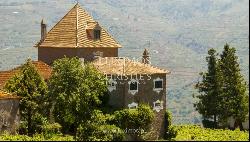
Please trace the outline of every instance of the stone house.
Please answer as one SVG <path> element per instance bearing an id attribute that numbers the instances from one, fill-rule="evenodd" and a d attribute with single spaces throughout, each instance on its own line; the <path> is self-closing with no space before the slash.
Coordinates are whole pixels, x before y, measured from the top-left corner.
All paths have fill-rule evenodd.
<path id="1" fill-rule="evenodd" d="M 152 125 L 152 133 L 153 139 L 158 139 L 163 137 L 164 133 L 164 116 L 166 108 L 166 77 L 170 72 L 166 70 L 161 69 L 151 66 L 150 64 L 133 61 L 127 58 L 111 57 L 107 57 L 103 58 L 99 58 L 93 61 L 94 66 L 108 78 L 108 88 L 110 92 L 110 96 L 109 103 L 112 106 L 116 108 L 136 108 L 140 103 L 149 104 L 153 109 L 155 113 L 155 118 Z M 144 53 L 148 51 L 146 51 L 146 49 Z"/>
<path id="2" fill-rule="evenodd" d="M 0 133 L 6 131 L 7 131 L 13 134 L 17 132 L 16 131 L 19 125 L 20 116 L 19 111 L 19 103 L 20 97 L 12 95 L 8 93 L 4 92 L 0 90 Z"/>
<path id="3" fill-rule="evenodd" d="M 38 61 L 34 61 L 35 65 L 42 76 L 46 79 L 50 78 L 51 71 L 50 66 L 54 60 L 65 57 L 77 57 L 81 58 L 83 62 L 92 62 L 96 69 L 106 75 L 108 79 L 108 88 L 110 92 L 110 97 L 109 104 L 116 108 L 128 108 L 132 109 L 137 107 L 141 103 L 149 104 L 153 109 L 155 113 L 155 119 L 152 125 L 153 135 L 152 139 L 158 139 L 162 138 L 165 131 L 164 128 L 164 116 L 166 108 L 166 97 L 167 75 L 171 72 L 150 65 L 150 60 L 149 53 L 146 49 L 143 53 L 141 61 L 134 61 L 127 58 L 118 57 L 118 49 L 122 47 L 115 39 L 77 3 L 48 33 L 45 22 L 42 19 L 41 26 L 41 39 L 35 46 L 38 50 Z M 15 69 L 11 71 L 0 72 L 0 89 L 7 79 L 14 75 L 19 69 Z M 40 63 L 37 67 L 36 63 Z"/>
<path id="4" fill-rule="evenodd" d="M 126 58 L 118 57 L 118 49 L 122 47 L 114 38 L 77 3 L 47 34 L 46 25 L 42 19 L 41 25 L 41 40 L 34 46 L 38 48 L 38 60 L 50 65 L 51 65 L 54 60 L 65 57 L 78 57 L 86 61 L 91 61 L 97 69 L 106 75 L 109 79 L 108 84 L 108 88 L 111 93 L 109 104 L 114 107 L 119 108 L 133 108 L 138 106 L 138 104 L 143 103 L 149 104 L 155 110 L 156 117 L 152 125 L 155 133 L 154 135 L 156 139 L 163 137 L 164 129 L 164 117 L 166 106 L 166 76 L 171 72 L 150 65 L 150 60 L 149 53 L 146 49 L 143 54 L 142 61 L 133 61 Z"/>

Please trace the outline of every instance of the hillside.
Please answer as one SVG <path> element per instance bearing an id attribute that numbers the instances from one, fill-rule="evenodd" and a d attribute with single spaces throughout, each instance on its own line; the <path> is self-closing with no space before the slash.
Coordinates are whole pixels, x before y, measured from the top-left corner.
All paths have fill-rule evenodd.
<path id="1" fill-rule="evenodd" d="M 144 48 L 149 48 L 152 60 L 152 64 L 169 70 L 173 73 L 168 76 L 168 80 L 167 107 L 174 113 L 174 123 L 200 123 L 200 116 L 193 108 L 193 100 L 192 95 L 195 91 L 193 88 L 194 83 L 199 79 L 199 72 L 206 70 L 206 66 L 205 57 L 208 49 L 213 47 L 221 51 L 226 42 L 237 48 L 239 59 L 244 76 L 249 84 L 249 71 L 249 0 L 163 0 L 79 0 L 80 4 L 116 38 L 120 42 L 123 47 L 119 52 L 119 56 L 127 56 L 131 58 L 140 58 Z M 7 1 L 1 0 L 0 3 L 0 70 L 7 70 L 22 63 L 29 57 L 35 60 L 37 59 L 37 52 L 33 45 L 40 39 L 40 22 L 43 17 L 50 29 L 56 24 L 75 3 L 75 0 L 21 0 L 9 0 Z"/>

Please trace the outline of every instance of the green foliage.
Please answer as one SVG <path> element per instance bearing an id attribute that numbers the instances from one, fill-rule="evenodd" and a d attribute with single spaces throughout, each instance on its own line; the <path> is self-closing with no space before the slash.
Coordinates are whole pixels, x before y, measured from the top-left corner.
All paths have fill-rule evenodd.
<path id="1" fill-rule="evenodd" d="M 165 121 L 166 128 L 169 128 L 172 124 L 172 115 L 170 111 L 166 110 L 165 114 L 165 118 L 166 122 Z"/>
<path id="2" fill-rule="evenodd" d="M 79 126 L 78 131 L 77 140 L 80 141 L 121 141 L 124 139 L 125 135 L 123 130 L 118 127 L 117 127 L 114 125 L 108 125 L 110 124 L 103 125 L 89 124 L 85 125 L 83 124 Z M 90 135 L 85 135 L 88 134 Z"/>
<path id="3" fill-rule="evenodd" d="M 241 130 L 237 129 L 233 131 L 230 130 L 216 129 L 203 128 L 199 126 L 195 125 L 180 125 L 178 126 L 174 126 L 174 129 L 177 131 L 177 135 L 175 139 L 173 140 L 180 141 L 248 141 L 249 139 L 249 133 L 247 132 L 239 131 Z"/>
<path id="4" fill-rule="evenodd" d="M 164 139 L 169 140 L 171 140 L 176 137 L 177 133 L 173 127 L 172 124 L 172 115 L 170 111 L 166 110 L 165 115 L 165 132 Z"/>
<path id="5" fill-rule="evenodd" d="M 61 130 L 60 132 L 61 128 L 61 125 L 59 123 L 55 123 L 49 124 L 50 123 L 43 125 L 42 128 L 42 133 L 46 139 L 51 138 L 55 135 L 61 134 Z"/>
<path id="6" fill-rule="evenodd" d="M 239 124 L 245 121 L 246 120 L 249 109 L 249 105 L 247 91 L 247 85 L 241 73 L 240 67 L 238 61 L 238 57 L 234 54 L 236 54 L 236 49 L 234 48 L 230 48 L 228 44 L 224 45 L 224 50 L 221 55 L 220 65 L 221 69 L 222 69 L 224 82 L 223 87 L 224 94 L 223 99 L 222 109 L 224 110 L 223 117 L 224 119 L 229 117 L 231 116 L 236 119 L 236 120 Z"/>
<path id="7" fill-rule="evenodd" d="M 216 126 L 217 124 L 216 125 L 214 121 L 206 120 L 208 119 L 203 119 L 202 121 L 203 127 L 208 128 L 214 128 L 218 127 Z"/>
<path id="8" fill-rule="evenodd" d="M 54 135 L 49 138 L 44 137 L 42 134 L 36 134 L 31 137 L 30 137 L 26 135 L 11 135 L 5 134 L 0 136 L 0 141 L 75 141 L 73 137 L 74 136 L 68 136 L 58 135 Z"/>
<path id="9" fill-rule="evenodd" d="M 122 129 L 126 131 L 126 133 L 132 135 L 137 136 L 135 137 L 139 139 L 143 138 L 143 135 L 146 135 L 147 131 L 148 133 L 150 129 L 150 124 L 151 124 L 154 118 L 154 113 L 152 109 L 147 105 L 143 104 L 141 104 L 135 109 L 125 109 L 118 111 L 114 112 L 114 116 L 112 122 L 116 125 Z M 133 130 L 135 131 L 132 131 Z M 138 136 L 140 137 L 137 137 Z"/>
<path id="10" fill-rule="evenodd" d="M 21 67 L 21 69 L 20 73 L 19 73 L 9 80 L 4 87 L 6 90 L 15 94 L 22 97 L 20 101 L 20 107 L 21 121 L 27 122 L 27 132 L 31 135 L 38 131 L 40 123 L 37 123 L 38 119 L 43 116 L 44 109 L 46 106 L 47 85 L 46 84 L 42 77 L 41 77 L 32 63 L 30 59 Z"/>
<path id="11" fill-rule="evenodd" d="M 81 61 L 77 58 L 64 58 L 55 61 L 52 66 L 53 70 L 51 78 L 49 81 L 49 93 L 51 97 L 51 102 L 53 102 L 54 109 L 53 112 L 55 120 L 61 124 L 64 132 L 70 132 L 76 133 L 76 130 L 79 124 L 86 121 L 91 117 L 92 111 L 102 103 L 100 98 L 103 96 L 107 89 L 105 77 L 94 68 L 93 65 L 89 64 L 82 65 Z"/>
<path id="12" fill-rule="evenodd" d="M 241 74 L 237 56 L 235 55 L 236 51 L 235 48 L 230 48 L 228 44 L 224 45 L 224 50 L 220 56 L 220 59 L 217 59 L 216 52 L 213 48 L 208 51 L 209 56 L 207 57 L 208 67 L 208 71 L 202 74 L 202 82 L 197 82 L 196 87 L 200 94 L 196 97 L 200 100 L 194 104 L 197 111 L 203 116 L 205 120 L 209 120 L 213 115 L 214 123 L 214 127 L 217 127 L 217 119 L 222 123 L 226 121 L 231 116 L 236 119 L 236 121 L 240 126 L 241 129 L 243 129 L 242 123 L 246 120 L 249 108 L 248 107 L 249 101 L 248 103 L 247 87 L 246 82 Z"/>
<path id="13" fill-rule="evenodd" d="M 114 125 L 109 125 L 108 122 L 110 121 L 111 117 L 110 115 L 104 115 L 101 111 L 97 110 L 94 110 L 91 117 L 87 122 L 83 123 L 78 127 L 77 136 L 77 140 L 82 141 L 119 141 L 123 140 L 125 136 L 124 131 Z"/>
<path id="14" fill-rule="evenodd" d="M 194 106 L 198 111 L 205 119 L 214 117 L 214 122 L 216 125 L 217 121 L 217 116 L 221 114 L 221 105 L 222 101 L 221 96 L 223 93 L 222 85 L 223 83 L 221 70 L 218 64 L 218 60 L 216 55 L 216 51 L 214 49 L 210 49 L 208 52 L 209 56 L 205 59 L 208 63 L 208 71 L 204 73 L 201 73 L 202 77 L 202 81 L 197 83 L 196 86 L 200 94 L 196 96 L 199 100 L 198 102 L 194 104 Z"/>

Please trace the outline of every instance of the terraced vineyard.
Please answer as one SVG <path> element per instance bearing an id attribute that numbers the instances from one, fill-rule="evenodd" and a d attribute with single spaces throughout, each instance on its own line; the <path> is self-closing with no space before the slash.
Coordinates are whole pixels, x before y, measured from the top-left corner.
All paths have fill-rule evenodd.
<path id="1" fill-rule="evenodd" d="M 177 137 L 173 140 L 182 141 L 248 141 L 249 139 L 249 132 L 247 131 L 240 131 L 239 129 L 233 130 L 235 131 L 229 130 L 215 129 L 211 129 L 201 128 L 200 126 L 196 125 L 181 125 L 177 126 L 174 126 L 177 131 Z"/>

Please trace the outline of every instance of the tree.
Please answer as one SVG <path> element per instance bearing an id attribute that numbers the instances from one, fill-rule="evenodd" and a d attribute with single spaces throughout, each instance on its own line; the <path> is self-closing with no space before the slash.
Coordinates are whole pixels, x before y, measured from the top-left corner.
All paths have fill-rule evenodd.
<path id="1" fill-rule="evenodd" d="M 51 78 L 49 81 L 49 93 L 51 97 L 51 101 L 53 102 L 53 113 L 56 121 L 62 125 L 62 129 L 65 133 L 72 132 L 76 135 L 77 129 L 80 124 L 87 121 L 90 117 L 94 109 L 102 103 L 100 98 L 107 91 L 106 81 L 105 77 L 99 72 L 90 64 L 82 64 L 78 58 L 74 57 L 75 58 L 64 58 L 56 60 L 53 64 L 52 69 L 53 69 Z"/>
<path id="2" fill-rule="evenodd" d="M 169 140 L 171 140 L 177 136 L 177 132 L 172 125 L 172 115 L 170 111 L 166 110 L 165 115 L 165 132 L 166 130 L 164 137 L 164 139 Z"/>
<path id="3" fill-rule="evenodd" d="M 47 93 L 47 86 L 43 78 L 41 77 L 32 63 L 30 59 L 28 59 L 26 63 L 21 67 L 21 71 L 7 82 L 4 88 L 10 92 L 17 94 L 17 95 L 22 97 L 20 101 L 20 108 L 21 120 L 25 123 L 27 123 L 27 127 L 28 133 L 29 135 L 33 135 L 36 131 L 37 128 L 39 124 L 37 124 L 37 119 L 39 119 L 43 116 L 42 113 L 46 102 L 45 100 Z"/>
<path id="4" fill-rule="evenodd" d="M 114 124 L 124 130 L 128 134 L 135 137 L 136 140 L 140 140 L 144 138 L 142 137 L 147 137 L 146 134 L 150 130 L 151 124 L 154 118 L 154 113 L 152 109 L 147 105 L 143 104 L 141 104 L 135 109 L 124 109 L 119 111 L 115 111 L 114 113 L 114 117 L 112 121 L 113 123 Z"/>
<path id="5" fill-rule="evenodd" d="M 223 85 L 222 73 L 220 68 L 218 64 L 218 60 L 216 56 L 216 51 L 215 49 L 211 49 L 207 52 L 209 56 L 205 57 L 208 64 L 208 68 L 207 72 L 203 73 L 201 73 L 202 77 L 202 81 L 197 83 L 196 86 L 197 89 L 200 94 L 196 96 L 199 99 L 197 103 L 194 104 L 194 106 L 202 116 L 206 119 L 211 118 L 213 117 L 214 123 L 215 128 L 217 124 L 217 116 L 221 114 L 221 108 L 222 100 L 221 95 L 223 94 L 222 83 Z"/>
<path id="6" fill-rule="evenodd" d="M 110 119 L 112 119 L 112 116 L 108 114 L 104 115 L 100 110 L 96 110 L 94 111 L 93 112 L 91 118 L 84 123 L 83 123 L 78 127 L 77 136 L 77 140 L 82 141 L 120 141 L 124 140 L 125 136 L 124 131 L 115 125 L 109 124 Z"/>
<path id="7" fill-rule="evenodd" d="M 236 54 L 236 49 L 234 48 L 230 48 L 228 44 L 224 45 L 224 50 L 220 56 L 221 56 L 220 65 L 220 67 L 222 70 L 224 82 L 223 87 L 224 96 L 223 97 L 223 103 L 222 107 L 224 111 L 223 116 L 224 120 L 225 119 L 232 116 L 234 118 L 235 118 L 237 124 L 239 124 L 241 129 L 243 129 L 242 122 L 244 122 L 247 116 L 249 110 L 248 105 L 247 85 L 243 77 L 240 72 L 241 71 L 239 65 L 238 60 L 237 62 L 238 58 L 235 54 Z"/>

